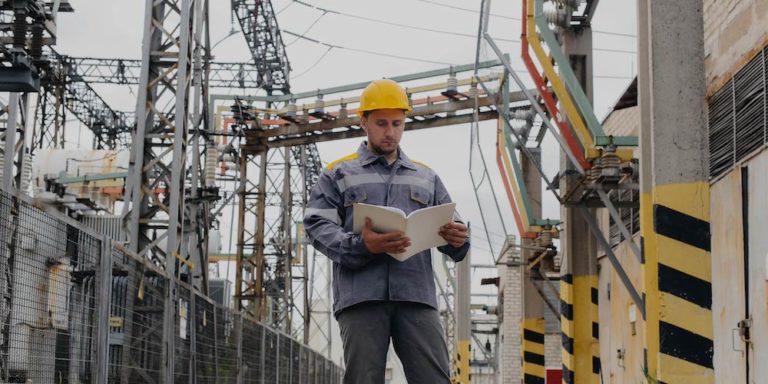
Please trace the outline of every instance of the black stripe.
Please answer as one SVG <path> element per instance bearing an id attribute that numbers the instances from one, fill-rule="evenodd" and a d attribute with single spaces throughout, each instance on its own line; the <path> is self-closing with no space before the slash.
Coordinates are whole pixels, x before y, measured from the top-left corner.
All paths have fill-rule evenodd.
<path id="1" fill-rule="evenodd" d="M 592 325 L 592 334 L 593 338 L 598 339 L 599 339 L 599 323 L 595 322 L 593 322 Z"/>
<path id="2" fill-rule="evenodd" d="M 683 213 L 661 205 L 654 205 L 654 231 L 659 234 L 707 251 L 711 250 L 711 241 L 710 226 L 709 222 L 701 220 Z"/>
<path id="3" fill-rule="evenodd" d="M 523 334 L 523 336 L 524 340 L 540 344 L 544 344 L 545 340 L 545 335 L 542 333 L 537 332 L 529 329 L 524 329 Z"/>
<path id="4" fill-rule="evenodd" d="M 599 357 L 595 356 L 593 356 L 592 359 L 592 370 L 594 374 L 600 374 L 601 368 L 601 362 Z"/>
<path id="5" fill-rule="evenodd" d="M 641 262 L 641 264 L 645 264 L 645 259 L 646 261 L 645 254 L 645 245 L 644 238 L 642 235 L 640 238 Z"/>
<path id="6" fill-rule="evenodd" d="M 573 384 L 574 378 L 574 372 L 570 370 L 564 365 L 563 364 L 562 371 L 563 377 L 562 375 L 563 381 L 567 384 Z"/>
<path id="7" fill-rule="evenodd" d="M 713 369 L 713 340 L 691 332 L 687 330 L 662 321 L 659 323 L 660 329 L 660 352 L 698 365 Z"/>
<path id="8" fill-rule="evenodd" d="M 545 356 L 537 353 L 526 351 L 525 350 L 523 358 L 525 362 L 530 363 L 541 366 L 545 366 Z"/>
<path id="9" fill-rule="evenodd" d="M 598 305 L 598 289 L 594 287 L 592 287 L 591 290 L 591 300 L 592 304 Z"/>
<path id="10" fill-rule="evenodd" d="M 560 304 L 561 316 L 571 321 L 573 320 L 573 305 L 569 304 L 562 300 L 560 300 Z"/>
<path id="11" fill-rule="evenodd" d="M 562 333 L 561 340 L 563 349 L 565 349 L 568 354 L 573 355 L 573 343 L 574 343 L 573 339 L 567 336 L 566 334 Z"/>
<path id="12" fill-rule="evenodd" d="M 668 293 L 686 300 L 699 306 L 707 309 L 711 309 L 712 301 L 712 288 L 711 283 L 660 263 L 658 266 L 659 290 L 662 292 Z"/>
<path id="13" fill-rule="evenodd" d="M 524 376 L 523 384 L 545 384 L 545 378 L 531 375 L 526 373 Z"/>
<path id="14" fill-rule="evenodd" d="M 569 284 L 573 284 L 573 275 L 571 274 L 566 274 L 561 277 L 561 281 L 566 283 Z"/>

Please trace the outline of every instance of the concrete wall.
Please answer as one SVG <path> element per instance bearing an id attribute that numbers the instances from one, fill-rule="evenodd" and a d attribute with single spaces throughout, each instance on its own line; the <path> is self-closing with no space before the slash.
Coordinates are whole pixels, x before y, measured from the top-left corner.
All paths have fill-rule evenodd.
<path id="1" fill-rule="evenodd" d="M 708 91 L 709 95 L 719 87 L 768 42 L 768 0 L 703 0 L 705 59 L 705 67 Z"/>

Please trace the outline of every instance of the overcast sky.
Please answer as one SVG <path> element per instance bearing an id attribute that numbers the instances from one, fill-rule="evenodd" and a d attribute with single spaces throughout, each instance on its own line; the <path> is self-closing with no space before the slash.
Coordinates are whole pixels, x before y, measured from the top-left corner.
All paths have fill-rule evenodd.
<path id="1" fill-rule="evenodd" d="M 291 83 L 292 89 L 299 92 L 446 67 L 448 63 L 457 65 L 473 62 L 480 1 L 438 0 L 404 0 L 306 1 L 332 12 L 324 12 L 290 0 L 273 1 L 281 29 L 346 49 L 329 47 L 283 33 L 293 72 Z M 79 0 L 72 2 L 76 13 L 60 15 L 59 25 L 58 52 L 74 56 L 140 58 L 144 8 L 144 0 Z M 473 253 L 476 263 L 486 264 L 491 262 L 490 247 L 482 234 L 482 222 L 469 174 L 469 125 L 406 133 L 401 144 L 405 152 L 412 157 L 428 164 L 440 175 L 465 218 L 472 222 L 475 246 Z M 635 38 L 626 36 L 635 34 L 635 0 L 601 1 L 592 25 L 595 31 L 608 32 L 594 34 L 594 62 L 595 108 L 598 118 L 602 118 L 629 83 L 635 72 Z M 519 56 L 520 44 L 504 40 L 520 40 L 520 1 L 494 1 L 489 30 L 512 59 L 513 67 L 524 68 Z M 494 150 L 495 122 L 481 124 L 481 142 L 492 173 L 491 180 L 497 191 L 507 231 L 515 234 L 512 216 L 495 169 Z M 231 20 L 229 0 L 211 0 L 211 41 L 216 42 L 240 27 Z M 237 33 L 219 43 L 213 53 L 216 61 L 249 61 L 250 53 L 241 33 Z M 135 109 L 135 91 L 124 86 L 94 86 L 117 111 Z M 350 153 L 356 149 L 361 139 L 318 144 L 322 160 L 326 163 Z M 500 245 L 504 231 L 500 222 L 490 219 L 487 223 L 496 247 Z M 556 153 L 549 144 L 544 158 L 548 169 L 554 170 L 558 161 Z M 558 208 L 550 198 L 545 198 L 545 217 L 559 217 Z M 493 208 L 490 189 L 485 188 L 480 196 L 486 210 Z M 233 89 L 219 92 L 233 94 L 252 94 L 252 92 Z M 477 270 L 474 277 L 491 276 L 496 272 Z M 484 47 L 480 59 L 487 60 L 495 58 Z M 393 24 L 440 31 L 418 30 Z M 379 54 L 362 53 L 361 49 Z M 225 219 L 223 233 L 228 230 Z M 477 290 L 490 291 L 476 286 Z"/>

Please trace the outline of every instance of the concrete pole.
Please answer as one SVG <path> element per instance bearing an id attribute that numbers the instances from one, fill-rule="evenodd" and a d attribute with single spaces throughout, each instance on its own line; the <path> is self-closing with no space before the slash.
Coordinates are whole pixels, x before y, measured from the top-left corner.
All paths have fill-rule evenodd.
<path id="1" fill-rule="evenodd" d="M 705 118 L 705 99 L 706 93 L 704 61 L 702 0 L 681 0 L 672 2 L 647 1 L 641 2 L 641 21 L 638 35 L 641 70 L 639 79 L 641 118 L 641 133 L 642 155 L 647 158 L 641 163 L 641 231 L 644 241 L 644 286 L 646 298 L 646 340 L 648 373 L 655 381 L 669 383 L 714 383 L 713 356 L 713 336 L 710 237 L 707 124 Z"/>
<path id="2" fill-rule="evenodd" d="M 534 285 L 534 273 L 524 267 L 523 286 L 522 290 L 523 296 L 522 336 L 521 344 L 522 354 L 522 375 L 524 384 L 530 384 L 543 383 L 546 378 L 545 357 L 545 335 L 544 302 Z M 531 159 L 526 156 L 521 156 L 521 167 L 523 178 L 528 194 L 528 198 L 531 203 L 531 210 L 534 217 L 541 217 L 542 211 L 542 182 L 534 163 L 541 160 L 540 149 L 536 148 L 528 149 L 536 159 Z M 537 257 L 538 252 L 524 248 L 521 252 L 524 266 Z M 521 242 L 523 246 L 533 246 L 533 239 L 522 238 Z"/>
<path id="3" fill-rule="evenodd" d="M 599 334 L 597 299 L 597 246 L 588 224 L 578 209 L 564 207 L 562 211 L 565 225 L 561 237 L 561 248 L 565 254 L 561 268 L 560 292 L 561 296 L 561 329 L 563 333 L 563 383 L 592 384 L 600 383 Z M 589 99 L 593 99 L 592 78 L 592 32 L 590 27 L 584 27 L 578 30 L 570 29 L 564 33 L 564 49 L 569 58 L 575 74 Z M 570 190 L 574 185 L 565 180 L 563 191 Z M 590 210 L 590 214 L 594 215 L 594 210 Z"/>
<path id="4" fill-rule="evenodd" d="M 456 347 L 454 384 L 469 384 L 471 376 L 470 371 L 471 347 L 470 349 L 471 337 L 471 319 L 470 315 L 471 293 L 471 251 L 469 251 L 464 260 L 456 264 L 456 290 L 454 306 L 455 316 L 455 331 Z"/>

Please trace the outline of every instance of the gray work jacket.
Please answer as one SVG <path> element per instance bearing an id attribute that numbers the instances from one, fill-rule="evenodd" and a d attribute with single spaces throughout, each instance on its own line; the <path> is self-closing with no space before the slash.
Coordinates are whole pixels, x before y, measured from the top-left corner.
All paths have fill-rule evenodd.
<path id="1" fill-rule="evenodd" d="M 363 142 L 357 152 L 329 164 L 323 171 L 311 193 L 304 217 L 305 229 L 314 247 L 333 261 L 333 279 L 334 313 L 337 317 L 339 312 L 348 307 L 365 301 L 404 301 L 422 303 L 437 309 L 436 292 L 432 266 L 431 250 L 425 250 L 402 262 L 386 254 L 373 254 L 367 251 L 360 235 L 352 234 L 353 218 L 352 205 L 359 202 L 400 208 L 407 214 L 417 209 L 452 202 L 449 195 L 440 179 L 432 169 L 420 163 L 412 161 L 398 148 L 398 160 L 390 165 L 383 156 L 378 156 L 368 151 L 367 143 Z M 468 242 L 458 248 L 447 245 L 437 249 L 458 262 L 464 258 L 469 248 Z M 455 215 L 456 222 L 461 220 Z"/>

